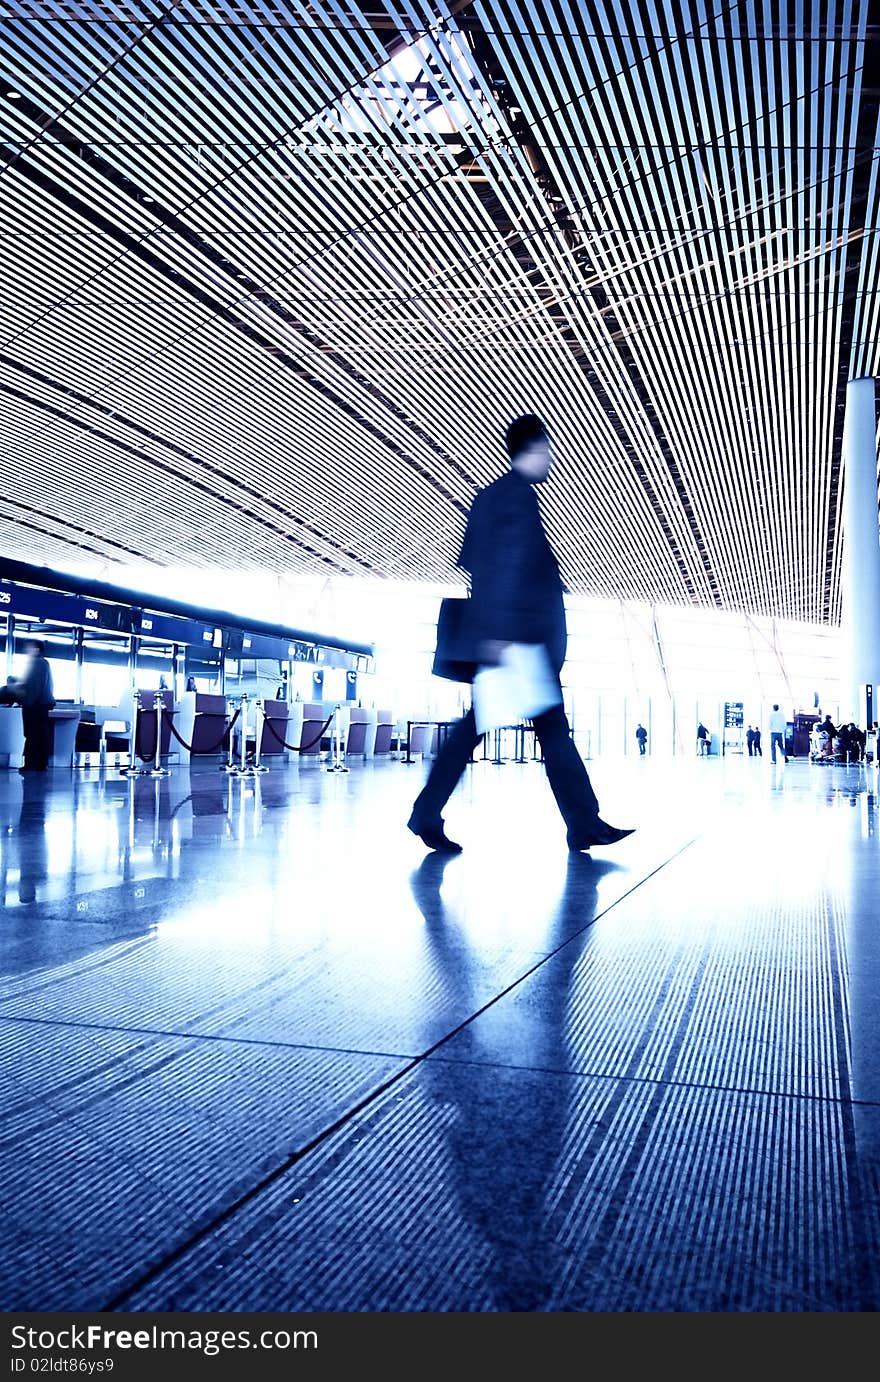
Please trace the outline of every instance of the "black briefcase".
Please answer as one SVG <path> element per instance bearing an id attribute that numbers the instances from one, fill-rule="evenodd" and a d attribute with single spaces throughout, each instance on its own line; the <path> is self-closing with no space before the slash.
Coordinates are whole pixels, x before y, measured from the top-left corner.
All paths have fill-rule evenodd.
<path id="1" fill-rule="evenodd" d="M 465 617 L 469 603 L 468 597 L 446 597 L 441 602 L 437 627 L 437 640 L 432 672 L 436 676 L 459 683 L 472 683 L 477 672 L 477 663 L 474 657 L 474 650 L 465 628 Z"/>

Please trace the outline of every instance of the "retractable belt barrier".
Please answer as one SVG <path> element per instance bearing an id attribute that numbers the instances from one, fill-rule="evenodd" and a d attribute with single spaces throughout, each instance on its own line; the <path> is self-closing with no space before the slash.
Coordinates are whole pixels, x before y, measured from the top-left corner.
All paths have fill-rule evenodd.
<path id="1" fill-rule="evenodd" d="M 305 752 L 319 744 L 336 713 L 335 709 L 323 724 L 315 737 L 306 744 L 298 746 L 288 743 L 276 730 L 271 719 L 267 717 L 264 722 L 268 731 L 278 744 L 289 751 L 298 752 Z"/>
<path id="2" fill-rule="evenodd" d="M 227 773 L 242 775 L 267 772 L 268 768 L 260 762 L 263 727 L 281 748 L 303 754 L 318 745 L 336 716 L 336 706 L 315 735 L 306 744 L 296 745 L 288 742 L 276 728 L 271 718 L 267 716 L 261 699 L 254 703 L 260 714 L 255 720 L 256 739 L 254 753 L 247 753 L 248 697 L 243 692 L 239 706 L 215 743 L 199 751 L 199 755 L 210 755 L 228 746 L 228 762 L 222 766 Z M 186 741 L 175 726 L 174 717 L 179 711 L 166 709 L 161 693 L 156 695 L 153 710 L 156 715 L 155 741 L 146 754 L 139 745 L 138 724 L 140 715 L 150 709 L 142 704 L 140 693 L 134 693 L 134 716 L 130 742 L 129 763 L 119 771 L 126 775 L 150 774 L 155 777 L 167 776 L 171 770 L 161 767 L 161 737 L 163 724 L 167 725 L 171 736 L 190 753 L 194 753 L 194 744 Z M 242 717 L 240 764 L 234 763 L 232 731 Z M 341 771 L 341 727 L 337 728 L 334 768 Z M 137 766 L 138 757 L 143 764 L 152 766 Z"/>
<path id="3" fill-rule="evenodd" d="M 241 714 L 240 706 L 216 743 L 207 748 L 199 750 L 199 755 L 209 755 L 214 753 L 224 746 L 227 739 Z M 177 710 L 169 712 L 167 709 L 163 709 L 163 715 L 173 737 L 188 751 L 192 753 L 195 746 L 186 742 L 176 728 L 173 722 L 173 715 L 178 714 Z"/>

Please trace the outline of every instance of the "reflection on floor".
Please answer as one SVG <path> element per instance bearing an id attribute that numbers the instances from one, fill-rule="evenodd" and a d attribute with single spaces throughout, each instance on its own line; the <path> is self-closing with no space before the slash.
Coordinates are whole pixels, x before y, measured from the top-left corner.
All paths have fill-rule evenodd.
<path id="1" fill-rule="evenodd" d="M 158 780 L 55 771 L 45 779 L 0 773 L 0 1023 L 3 1125 L 0 1306 L 6 1309 L 501 1310 L 867 1310 L 880 1306 L 880 970 L 877 781 L 875 770 L 741 759 L 664 762 L 648 759 L 590 765 L 606 819 L 639 828 L 629 840 L 594 857 L 570 856 L 539 764 L 474 764 L 446 816 L 465 853 L 448 861 L 428 854 L 403 827 L 422 769 L 386 760 L 336 774 L 311 761 L 239 781 L 208 765 Z"/>

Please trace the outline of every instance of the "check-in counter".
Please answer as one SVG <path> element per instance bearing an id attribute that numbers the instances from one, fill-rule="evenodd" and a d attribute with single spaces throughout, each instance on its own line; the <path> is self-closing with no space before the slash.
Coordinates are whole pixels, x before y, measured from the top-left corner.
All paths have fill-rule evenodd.
<path id="1" fill-rule="evenodd" d="M 136 751 L 142 761 L 149 761 L 155 758 L 157 731 L 160 735 L 159 742 L 160 755 L 164 757 L 169 753 L 171 745 L 171 730 L 169 722 L 173 716 L 174 707 L 173 694 L 170 690 L 151 690 L 140 691 L 140 704 L 136 715 L 135 734 Z M 161 699 L 160 723 L 157 727 L 157 712 L 155 706 L 157 697 Z"/>
<path id="2" fill-rule="evenodd" d="M 79 707 L 80 717 L 77 725 L 74 749 L 76 766 L 86 767 L 97 766 L 103 766 L 109 762 L 115 766 L 120 766 L 123 759 L 128 758 L 130 750 L 131 700 L 127 696 L 118 705 L 83 705 Z"/>
<path id="3" fill-rule="evenodd" d="M 0 706 L 0 769 L 17 769 L 23 764 L 24 738 L 21 709 L 17 704 L 10 706 Z"/>

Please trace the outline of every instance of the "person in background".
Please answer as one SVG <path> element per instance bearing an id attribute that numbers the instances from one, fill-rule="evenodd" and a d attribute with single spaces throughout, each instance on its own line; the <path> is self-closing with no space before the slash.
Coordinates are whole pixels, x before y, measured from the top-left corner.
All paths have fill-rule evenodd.
<path id="1" fill-rule="evenodd" d="M 750 756 L 754 756 L 754 731 L 751 725 L 747 729 L 746 739 L 748 755 Z"/>
<path id="2" fill-rule="evenodd" d="M 864 758 L 866 749 L 866 732 L 861 730 L 858 726 L 852 724 L 851 728 L 857 751 L 857 758 L 859 762 Z"/>
<path id="3" fill-rule="evenodd" d="M 834 750 L 834 742 L 837 736 L 837 730 L 833 722 L 827 713 L 824 719 L 817 727 L 820 732 L 828 736 L 828 740 L 826 748 L 826 756 L 830 756 Z"/>
<path id="4" fill-rule="evenodd" d="M 194 676 L 188 676 L 186 683 L 186 692 L 196 692 L 197 688 L 195 678 Z"/>
<path id="5" fill-rule="evenodd" d="M 51 670 L 45 655 L 45 644 L 38 639 L 28 639 L 24 645 L 28 660 L 23 676 L 11 684 L 13 698 L 21 705 L 24 736 L 24 761 L 20 773 L 47 771 L 52 748 L 52 729 L 49 712 L 55 704 Z"/>
<path id="6" fill-rule="evenodd" d="M 853 756 L 854 748 L 851 732 L 851 726 L 846 723 L 842 723 L 839 728 L 837 734 L 837 751 L 842 757 L 848 761 Z"/>
<path id="7" fill-rule="evenodd" d="M 868 726 L 865 737 L 865 761 L 869 764 L 873 764 L 877 762 L 878 741 L 878 723 L 876 722 Z"/>
<path id="8" fill-rule="evenodd" d="M 698 755 L 703 756 L 707 755 L 709 751 L 710 737 L 709 732 L 705 726 L 700 721 L 697 731 L 697 749 Z"/>
<path id="9" fill-rule="evenodd" d="M 757 756 L 762 756 L 762 737 L 760 728 L 756 725 L 753 729 L 753 744 L 754 754 Z"/>
<path id="10" fill-rule="evenodd" d="M 783 757 L 785 763 L 789 763 L 785 744 L 786 724 L 785 714 L 780 710 L 778 703 L 774 703 L 768 722 L 770 737 L 772 763 L 776 762 L 777 746 Z"/>
<path id="11" fill-rule="evenodd" d="M 639 748 L 639 752 L 642 757 L 646 754 L 647 732 L 643 725 L 640 722 L 635 732 Z"/>

